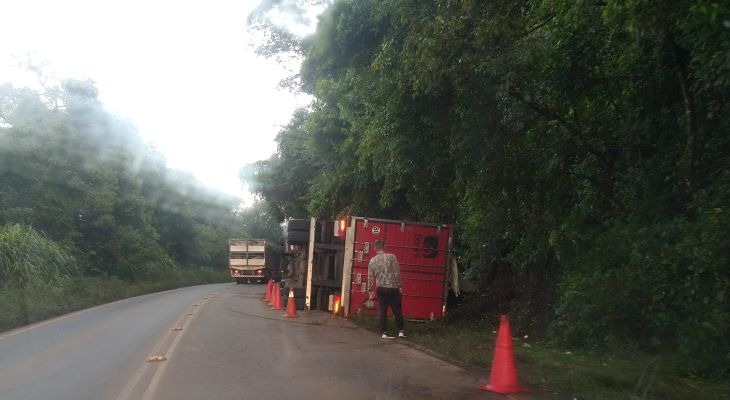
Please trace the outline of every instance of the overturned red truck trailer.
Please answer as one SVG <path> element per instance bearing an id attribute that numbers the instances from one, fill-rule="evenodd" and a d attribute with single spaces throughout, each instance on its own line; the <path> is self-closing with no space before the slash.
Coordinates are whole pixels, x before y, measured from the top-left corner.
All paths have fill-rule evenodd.
<path id="1" fill-rule="evenodd" d="M 368 262 L 375 255 L 374 242 L 381 239 L 385 244 L 385 252 L 395 254 L 400 266 L 403 290 L 402 304 L 404 317 L 419 319 L 432 319 L 444 317 L 448 292 L 448 274 L 452 252 L 452 226 L 387 220 L 352 217 L 345 237 L 345 254 L 342 290 L 342 306 L 345 317 L 360 310 L 368 299 Z"/>
<path id="2" fill-rule="evenodd" d="M 385 251 L 396 255 L 400 266 L 403 289 L 402 305 L 404 317 L 411 319 L 436 319 L 445 316 L 450 277 L 453 272 L 452 253 L 453 229 L 452 225 L 423 223 L 360 217 L 350 217 L 341 221 L 310 221 L 309 242 L 300 247 L 302 262 L 306 251 L 307 265 L 303 287 L 305 308 L 326 310 L 332 306 L 326 299 L 330 295 L 340 298 L 341 312 L 345 317 L 363 312 L 372 313 L 378 305 L 368 301 L 368 262 L 375 254 L 374 243 L 378 240 L 384 241 Z"/>

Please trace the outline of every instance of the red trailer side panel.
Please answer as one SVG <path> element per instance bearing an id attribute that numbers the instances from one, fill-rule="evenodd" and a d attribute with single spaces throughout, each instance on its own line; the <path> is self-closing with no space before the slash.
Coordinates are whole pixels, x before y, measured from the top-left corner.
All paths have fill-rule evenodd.
<path id="1" fill-rule="evenodd" d="M 354 250 L 349 309 L 349 313 L 356 313 L 368 297 L 367 278 L 367 268 L 369 260 L 376 255 L 373 245 L 376 240 L 384 240 L 385 251 L 396 255 L 399 263 L 403 282 L 403 312 L 405 318 L 427 319 L 443 317 L 447 286 L 446 275 L 446 268 L 450 250 L 449 243 L 452 227 L 413 223 L 357 218 L 355 224 Z"/>

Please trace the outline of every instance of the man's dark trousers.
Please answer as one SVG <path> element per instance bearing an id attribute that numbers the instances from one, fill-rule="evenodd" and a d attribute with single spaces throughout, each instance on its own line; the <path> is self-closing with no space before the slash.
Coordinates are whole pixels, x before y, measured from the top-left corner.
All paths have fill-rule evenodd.
<path id="1" fill-rule="evenodd" d="M 395 317 L 398 331 L 403 330 L 404 325 L 402 313 L 401 302 L 402 296 L 398 288 L 393 288 L 377 287 L 377 296 L 379 304 L 379 310 L 380 328 L 381 332 L 387 332 L 387 308 L 390 306 Z"/>

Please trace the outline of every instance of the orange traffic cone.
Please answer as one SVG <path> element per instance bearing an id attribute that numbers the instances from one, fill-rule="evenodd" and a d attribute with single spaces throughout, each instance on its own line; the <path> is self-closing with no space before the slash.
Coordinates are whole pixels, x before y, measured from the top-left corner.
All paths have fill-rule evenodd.
<path id="1" fill-rule="evenodd" d="M 277 283 L 276 282 L 272 280 L 272 283 L 269 291 L 268 292 L 269 294 L 268 299 L 268 303 L 270 306 L 274 306 L 273 305 L 275 294 L 275 289 L 277 285 Z"/>
<path id="2" fill-rule="evenodd" d="M 273 302 L 274 304 L 272 308 L 274 310 L 283 310 L 285 309 L 282 305 L 280 290 L 280 285 L 275 283 L 274 296 Z"/>
<path id="3" fill-rule="evenodd" d="M 271 292 L 272 284 L 272 280 L 270 279 L 267 284 L 267 287 L 265 295 L 263 301 L 268 302 L 270 302 L 271 298 Z"/>
<path id="4" fill-rule="evenodd" d="M 298 317 L 296 309 L 296 305 L 294 296 L 294 292 L 293 288 L 290 288 L 287 303 L 286 313 L 283 317 L 291 317 L 295 318 Z"/>
<path id="5" fill-rule="evenodd" d="M 524 388 L 519 386 L 514 360 L 511 334 L 507 315 L 501 315 L 500 322 L 490 377 L 490 383 L 478 387 L 480 390 L 491 391 L 502 394 L 507 394 L 528 391 Z"/>

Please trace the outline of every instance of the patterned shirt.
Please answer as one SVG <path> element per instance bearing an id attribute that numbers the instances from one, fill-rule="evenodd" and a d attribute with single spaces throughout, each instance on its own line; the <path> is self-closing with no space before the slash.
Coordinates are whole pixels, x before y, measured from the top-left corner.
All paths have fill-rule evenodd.
<path id="1" fill-rule="evenodd" d="M 373 291 L 375 287 L 372 283 L 377 282 L 377 287 L 388 288 L 397 288 L 401 287 L 401 280 L 399 264 L 395 255 L 388 253 L 383 253 L 377 255 L 370 260 L 368 266 L 368 287 Z"/>

